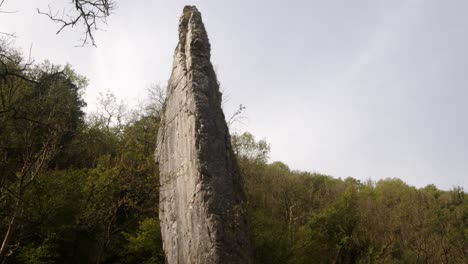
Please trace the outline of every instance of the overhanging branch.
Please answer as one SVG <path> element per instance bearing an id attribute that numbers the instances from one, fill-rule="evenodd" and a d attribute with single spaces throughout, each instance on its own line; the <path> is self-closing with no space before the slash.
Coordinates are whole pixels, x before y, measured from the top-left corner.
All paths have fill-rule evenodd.
<path id="1" fill-rule="evenodd" d="M 43 12 L 39 9 L 36 9 L 38 13 L 46 16 L 54 22 L 60 25 L 57 34 L 58 34 L 67 27 L 74 27 L 80 25 L 84 27 L 84 37 L 82 40 L 82 46 L 83 46 L 89 43 L 96 47 L 94 33 L 101 28 L 98 27 L 102 24 L 107 24 L 107 19 L 116 7 L 115 1 L 111 0 L 72 0 L 73 8 L 66 12 L 64 8 L 61 13 L 57 12 L 53 12 L 49 5 L 49 12 Z"/>

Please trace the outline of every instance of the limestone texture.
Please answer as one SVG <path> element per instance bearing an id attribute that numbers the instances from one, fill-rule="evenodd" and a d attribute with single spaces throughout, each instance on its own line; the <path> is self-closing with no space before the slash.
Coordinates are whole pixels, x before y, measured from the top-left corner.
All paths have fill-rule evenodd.
<path id="1" fill-rule="evenodd" d="M 229 132 L 221 106 L 222 95 L 219 91 L 219 84 L 210 59 L 210 45 L 200 12 L 193 6 L 186 6 L 180 19 L 179 30 L 179 41 L 175 51 L 173 67 L 167 90 L 167 96 L 162 112 L 162 119 L 157 141 L 156 160 L 159 164 L 160 176 L 160 202 L 159 215 L 165 255 L 167 263 L 198 263 L 202 264 L 219 263 L 252 263 L 252 254 L 245 212 L 241 180 L 231 146 Z"/>

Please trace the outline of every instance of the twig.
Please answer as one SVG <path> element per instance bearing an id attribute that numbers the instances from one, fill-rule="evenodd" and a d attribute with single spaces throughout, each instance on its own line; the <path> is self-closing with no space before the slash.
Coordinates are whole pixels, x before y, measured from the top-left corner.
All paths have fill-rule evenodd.
<path id="1" fill-rule="evenodd" d="M 1 35 L 5 35 L 9 37 L 16 38 L 16 37 L 15 33 L 12 33 L 0 32 Z"/>
<path id="2" fill-rule="evenodd" d="M 106 19 L 116 7 L 114 0 L 71 0 L 74 5 L 75 14 L 65 14 L 65 9 L 62 10 L 61 16 L 59 16 L 57 11 L 54 15 L 49 5 L 49 12 L 42 12 L 41 10 L 37 9 L 38 14 L 46 15 L 52 21 L 61 25 L 56 34 L 58 34 L 68 27 L 74 27 L 79 24 L 84 25 L 84 37 L 81 41 L 83 46 L 91 42 L 92 46 L 96 46 L 94 34 L 95 31 L 100 30 L 98 26 L 99 23 L 107 24 Z M 69 13 L 73 11 L 68 11 Z"/>

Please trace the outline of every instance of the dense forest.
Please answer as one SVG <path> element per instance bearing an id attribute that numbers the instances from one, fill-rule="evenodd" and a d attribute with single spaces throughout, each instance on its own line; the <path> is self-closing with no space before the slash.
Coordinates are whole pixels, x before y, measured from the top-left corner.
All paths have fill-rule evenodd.
<path id="1" fill-rule="evenodd" d="M 129 110 L 111 94 L 102 95 L 97 112 L 85 114 L 83 95 L 88 80 L 74 71 L 70 65 L 60 66 L 47 62 L 37 64 L 27 59 L 7 43 L 2 41 L 0 50 L 0 263 L 164 263 L 158 218 L 158 170 L 154 157 L 161 105 L 160 89 L 149 90 L 147 103 L 136 110 Z M 256 263 L 465 263 L 468 252 L 468 197 L 459 186 L 445 192 L 432 185 L 417 189 L 398 179 L 362 182 L 353 178 L 337 179 L 330 176 L 292 170 L 282 162 L 268 163 L 269 145 L 263 140 L 257 140 L 249 133 L 232 135 L 232 142 L 243 179 L 251 235 L 254 242 Z"/>

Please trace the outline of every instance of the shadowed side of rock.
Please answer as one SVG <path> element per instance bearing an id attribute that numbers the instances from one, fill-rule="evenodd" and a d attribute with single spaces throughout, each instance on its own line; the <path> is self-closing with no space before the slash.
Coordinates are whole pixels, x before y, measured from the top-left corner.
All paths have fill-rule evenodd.
<path id="1" fill-rule="evenodd" d="M 186 6 L 180 19 L 179 30 L 179 42 L 175 51 L 173 68 L 168 87 L 168 94 L 163 111 L 161 127 L 158 136 L 156 157 L 160 170 L 160 216 L 164 250 L 169 264 L 176 263 L 252 263 L 252 254 L 246 219 L 240 178 L 231 146 L 229 133 L 221 107 L 221 95 L 218 82 L 210 60 L 210 44 L 202 20 L 200 12 L 193 6 Z"/>

